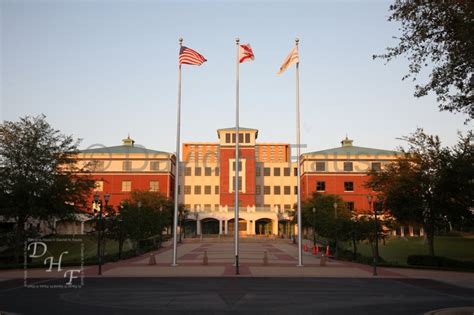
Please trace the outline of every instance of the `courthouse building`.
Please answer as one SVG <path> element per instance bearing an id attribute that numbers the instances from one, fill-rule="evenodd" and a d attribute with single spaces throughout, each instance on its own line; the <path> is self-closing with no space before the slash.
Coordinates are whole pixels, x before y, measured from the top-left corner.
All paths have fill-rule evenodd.
<path id="1" fill-rule="evenodd" d="M 273 235 L 288 236 L 292 234 L 290 223 L 294 214 L 293 209 L 297 201 L 297 165 L 292 160 L 290 143 L 261 143 L 257 141 L 259 130 L 249 128 L 240 128 L 238 139 L 240 147 L 240 162 L 238 175 L 240 207 L 239 230 L 241 235 Z M 186 142 L 182 144 L 182 158 L 180 162 L 178 195 L 179 201 L 188 211 L 185 226 L 186 234 L 233 234 L 234 229 L 235 173 L 235 148 L 236 136 L 234 128 L 217 129 L 217 142 Z M 96 191 L 100 194 L 110 193 L 110 204 L 116 207 L 133 190 L 144 190 L 157 191 L 172 199 L 174 197 L 175 157 L 173 153 L 151 150 L 135 145 L 133 140 L 127 137 L 120 146 L 94 148 L 81 151 L 79 159 L 83 165 L 90 163 L 93 167 L 93 176 L 96 181 Z M 349 208 L 360 213 L 369 211 L 367 194 L 375 194 L 364 185 L 368 178 L 367 172 L 372 169 L 381 170 L 385 164 L 397 159 L 397 152 L 385 150 L 353 146 L 353 141 L 345 138 L 339 147 L 301 154 L 301 192 L 303 201 L 316 192 L 339 195 L 347 204 Z"/>

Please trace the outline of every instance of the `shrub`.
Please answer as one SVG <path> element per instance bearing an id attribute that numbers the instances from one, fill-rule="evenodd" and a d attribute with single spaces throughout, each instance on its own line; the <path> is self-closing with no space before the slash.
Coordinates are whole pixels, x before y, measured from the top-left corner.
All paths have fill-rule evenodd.
<path id="1" fill-rule="evenodd" d="M 462 261 L 451 259 L 446 257 L 425 255 L 411 255 L 407 257 L 407 264 L 414 266 L 420 266 L 442 268 L 455 269 L 470 270 L 474 270 L 474 261 Z"/>

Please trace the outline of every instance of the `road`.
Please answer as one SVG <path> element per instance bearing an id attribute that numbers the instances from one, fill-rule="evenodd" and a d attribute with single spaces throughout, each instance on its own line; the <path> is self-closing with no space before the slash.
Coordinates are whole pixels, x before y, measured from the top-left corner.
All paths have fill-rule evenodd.
<path id="1" fill-rule="evenodd" d="M 437 309 L 466 306 L 474 306 L 474 290 L 426 279 L 338 278 L 280 278 L 232 277 L 122 278 L 85 278 L 83 287 L 74 289 L 44 288 L 24 288 L 21 279 L 0 282 L 0 311 L 17 314 L 220 314 L 224 313 L 239 314 L 413 314 L 420 314 Z M 65 282 L 59 279 L 53 280 L 35 279 L 35 282 L 49 286 Z"/>

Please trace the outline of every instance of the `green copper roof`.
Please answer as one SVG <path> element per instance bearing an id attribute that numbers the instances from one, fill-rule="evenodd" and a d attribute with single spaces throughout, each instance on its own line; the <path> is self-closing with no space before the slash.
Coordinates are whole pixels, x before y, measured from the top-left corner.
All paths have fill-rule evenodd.
<path id="1" fill-rule="evenodd" d="M 340 147 L 329 149 L 318 151 L 304 153 L 303 155 L 349 155 L 353 156 L 360 155 L 399 155 L 400 152 L 388 150 L 370 148 L 354 146 L 343 146 Z"/>
<path id="2" fill-rule="evenodd" d="M 167 152 L 148 149 L 145 148 L 140 146 L 122 145 L 119 146 L 105 147 L 101 147 L 90 149 L 81 150 L 80 153 L 87 153 L 108 154 L 171 154 Z"/>

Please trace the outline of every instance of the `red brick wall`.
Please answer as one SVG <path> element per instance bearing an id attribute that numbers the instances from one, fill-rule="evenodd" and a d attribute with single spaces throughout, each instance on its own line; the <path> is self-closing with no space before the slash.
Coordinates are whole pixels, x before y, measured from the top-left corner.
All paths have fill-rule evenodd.
<path id="1" fill-rule="evenodd" d="M 324 181 L 326 188 L 324 193 L 329 194 L 335 194 L 341 196 L 344 201 L 349 202 L 354 202 L 354 209 L 360 212 L 366 212 L 369 208 L 367 197 L 368 193 L 374 195 L 373 191 L 364 187 L 365 183 L 369 178 L 369 176 L 362 174 L 332 174 L 334 175 L 326 174 L 303 174 L 301 181 L 302 200 L 310 198 L 313 192 L 316 192 L 316 183 L 319 181 Z M 344 182 L 352 180 L 354 187 L 354 192 L 344 192 Z"/>
<path id="2" fill-rule="evenodd" d="M 150 187 L 150 181 L 159 181 L 159 192 L 172 199 L 173 199 L 173 195 L 174 187 L 172 187 L 175 178 L 169 174 L 102 174 L 93 174 L 92 178 L 98 181 L 102 180 L 104 182 L 103 187 L 103 191 L 98 192 L 102 201 L 105 194 L 109 194 L 110 196 L 109 205 L 111 205 L 116 209 L 122 200 L 129 198 L 131 192 L 122 192 L 122 181 L 131 181 L 131 190 L 143 190 L 148 191 Z M 92 203 L 95 192 L 92 193 L 88 201 L 88 209 Z"/>
<path id="3" fill-rule="evenodd" d="M 240 192 L 239 197 L 241 202 L 240 207 L 255 206 L 255 179 L 256 181 L 255 172 L 256 167 L 255 154 L 255 147 L 240 147 L 240 159 L 246 159 L 246 166 L 245 183 L 241 184 L 246 186 L 246 193 Z M 229 187 L 232 187 L 232 183 L 229 183 L 229 171 L 233 169 L 231 165 L 229 168 L 229 159 L 235 159 L 235 149 L 230 147 L 220 147 L 220 204 L 223 206 L 233 207 L 235 200 L 235 192 L 229 193 Z"/>

